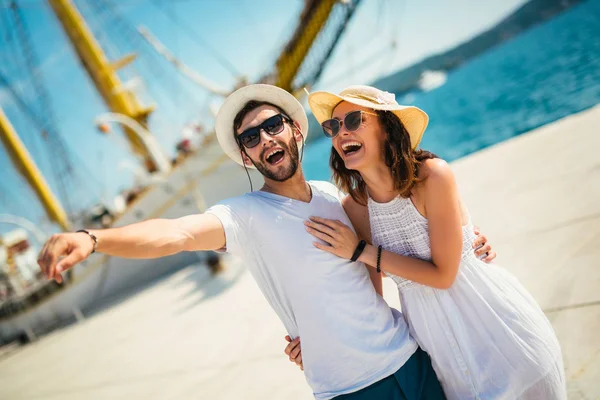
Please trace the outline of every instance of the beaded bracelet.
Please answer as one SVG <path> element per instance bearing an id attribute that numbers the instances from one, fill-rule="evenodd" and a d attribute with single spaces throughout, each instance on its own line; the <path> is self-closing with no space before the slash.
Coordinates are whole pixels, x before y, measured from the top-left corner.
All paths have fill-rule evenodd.
<path id="1" fill-rule="evenodd" d="M 381 273 L 380 263 L 381 259 L 382 247 L 380 244 L 378 247 L 377 261 L 377 265 L 376 267 L 377 273 Z"/>

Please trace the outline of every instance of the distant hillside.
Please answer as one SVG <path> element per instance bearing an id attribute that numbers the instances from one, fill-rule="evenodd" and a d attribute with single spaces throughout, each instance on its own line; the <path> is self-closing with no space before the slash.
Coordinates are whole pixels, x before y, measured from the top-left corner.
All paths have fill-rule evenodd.
<path id="1" fill-rule="evenodd" d="M 431 56 L 412 66 L 394 73 L 384 78 L 378 80 L 372 85 L 381 89 L 397 93 L 401 93 L 415 89 L 417 83 L 423 72 L 427 70 L 443 70 L 447 71 L 457 67 L 494 46 L 510 39 L 537 24 L 552 18 L 557 14 L 583 1 L 581 0 L 531 0 L 489 30 L 482 33 L 470 40 L 454 48 L 443 53 Z"/>

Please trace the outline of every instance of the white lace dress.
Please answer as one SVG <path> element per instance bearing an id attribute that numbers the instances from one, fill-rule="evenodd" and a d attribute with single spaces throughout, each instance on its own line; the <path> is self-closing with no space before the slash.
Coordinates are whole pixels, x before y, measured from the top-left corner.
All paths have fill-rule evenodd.
<path id="1" fill-rule="evenodd" d="M 548 400 L 566 399 L 565 377 L 560 347 L 550 323 L 536 302 L 515 277 L 503 268 L 480 261 L 473 253 L 472 244 L 475 238 L 471 220 L 463 229 L 463 247 L 459 271 L 454 284 L 446 290 L 432 288 L 390 274 L 398 286 L 403 313 L 408 322 L 411 333 L 422 349 L 430 355 L 434 368 L 448 399 L 524 399 Z M 368 204 L 373 243 L 398 254 L 431 261 L 431 254 L 427 219 L 420 214 L 409 199 L 398 197 L 388 203 L 376 203 L 370 198 Z"/>

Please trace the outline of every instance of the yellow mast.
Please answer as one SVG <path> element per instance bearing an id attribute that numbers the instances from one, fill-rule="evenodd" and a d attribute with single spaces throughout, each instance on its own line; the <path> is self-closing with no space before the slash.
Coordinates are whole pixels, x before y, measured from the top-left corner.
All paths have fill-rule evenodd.
<path id="1" fill-rule="evenodd" d="M 307 11 L 307 15 L 303 16 L 300 23 L 301 29 L 297 32 L 297 36 L 293 38 L 288 46 L 282 53 L 276 62 L 277 74 L 277 78 L 276 85 L 288 91 L 292 91 L 292 82 L 317 36 L 327 21 L 332 10 L 335 4 L 338 0 L 323 0 L 314 3 Z"/>
<path id="2" fill-rule="evenodd" d="M 112 111 L 133 119 L 147 129 L 147 122 L 149 114 L 153 111 L 153 107 L 143 107 L 132 92 L 124 87 L 116 71 L 134 60 L 136 56 L 130 55 L 113 63 L 109 62 L 101 47 L 95 39 L 91 31 L 71 0 L 48 0 L 48 1 L 74 48 L 88 74 L 108 107 Z M 129 127 L 125 127 L 124 130 L 133 150 L 145 158 L 147 168 L 153 173 L 157 167 L 151 156 L 151 151 Z"/>
<path id="3" fill-rule="evenodd" d="M 16 133 L 7 117 L 0 107 L 0 138 L 17 169 L 25 178 L 31 186 L 38 197 L 49 217 L 60 225 L 63 230 L 70 230 L 70 224 L 66 213 L 61 206 L 58 200 L 54 195 L 26 148 Z"/>

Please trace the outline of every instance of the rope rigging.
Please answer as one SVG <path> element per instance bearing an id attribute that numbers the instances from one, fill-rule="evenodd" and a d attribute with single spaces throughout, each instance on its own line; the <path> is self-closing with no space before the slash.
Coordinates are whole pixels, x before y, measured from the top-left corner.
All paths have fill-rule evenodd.
<path id="1" fill-rule="evenodd" d="M 207 42 L 192 28 L 183 20 L 167 12 L 163 14 L 169 19 L 191 39 L 200 47 L 204 47 L 216 60 L 222 67 L 229 71 L 236 80 L 243 76 L 237 68 L 230 62 L 216 49 Z M 166 6 L 158 0 L 153 0 L 149 3 L 157 8 L 161 12 L 165 11 L 164 6 Z"/>
<path id="2" fill-rule="evenodd" d="M 43 129 L 40 133 L 45 140 L 51 153 L 58 155 L 54 160 L 53 164 L 56 168 L 51 168 L 54 180 L 58 188 L 59 195 L 66 208 L 68 213 L 73 212 L 73 208 L 71 196 L 69 196 L 67 179 L 72 174 L 72 166 L 69 157 L 68 151 L 61 136 L 56 127 L 56 123 L 51 100 L 46 87 L 42 80 L 38 57 L 34 49 L 25 19 L 15 0 L 12 8 L 16 25 L 16 29 L 22 48 L 28 73 L 31 79 L 30 80 L 39 102 L 38 113 Z"/>
<path id="3" fill-rule="evenodd" d="M 12 62 L 3 64 L 16 67 L 5 73 L 4 69 L 0 70 L 0 83 L 10 95 L 11 101 L 32 125 L 33 130 L 39 131 L 40 135 L 34 135 L 29 141 L 33 148 L 35 158 L 45 161 L 59 196 L 69 214 L 75 213 L 75 203 L 80 207 L 84 203 L 83 199 L 100 190 L 94 177 L 75 152 L 70 151 L 58 129 L 50 95 L 44 81 L 38 55 L 33 45 L 30 33 L 28 29 L 25 16 L 16 0 L 11 0 L 11 7 L 3 9 L 11 14 L 1 13 L 6 31 L 6 37 L 10 38 L 12 52 L 3 56 L 12 58 Z M 46 150 L 40 152 L 37 143 L 38 139 L 44 146 Z M 77 168 L 73 169 L 73 162 L 78 164 Z M 17 76 L 17 79 L 10 80 L 10 76 Z M 25 93 L 36 93 L 27 97 Z M 48 161 L 51 153 L 53 162 Z M 32 135 L 24 135 L 25 138 Z"/>
<path id="4" fill-rule="evenodd" d="M 102 41 L 103 47 L 107 48 L 114 44 L 117 49 L 110 54 L 111 58 L 116 59 L 127 53 L 135 52 L 139 56 L 135 59 L 139 61 L 130 65 L 127 69 L 136 71 L 136 76 L 144 76 L 138 68 L 139 67 L 153 77 L 151 86 L 147 87 L 154 98 L 167 101 L 176 109 L 180 109 L 183 104 L 192 106 L 198 110 L 200 103 L 190 87 L 182 83 L 177 75 L 170 74 L 165 70 L 162 58 L 157 56 L 148 43 L 142 38 L 132 22 L 128 20 L 111 0 L 97 0 L 91 1 L 87 0 L 83 2 L 95 11 L 86 17 L 88 21 L 97 22 L 97 31 L 104 31 L 101 26 L 111 26 L 109 33 L 110 37 L 103 35 L 107 39 Z M 178 90 L 173 90 L 174 84 Z"/>

